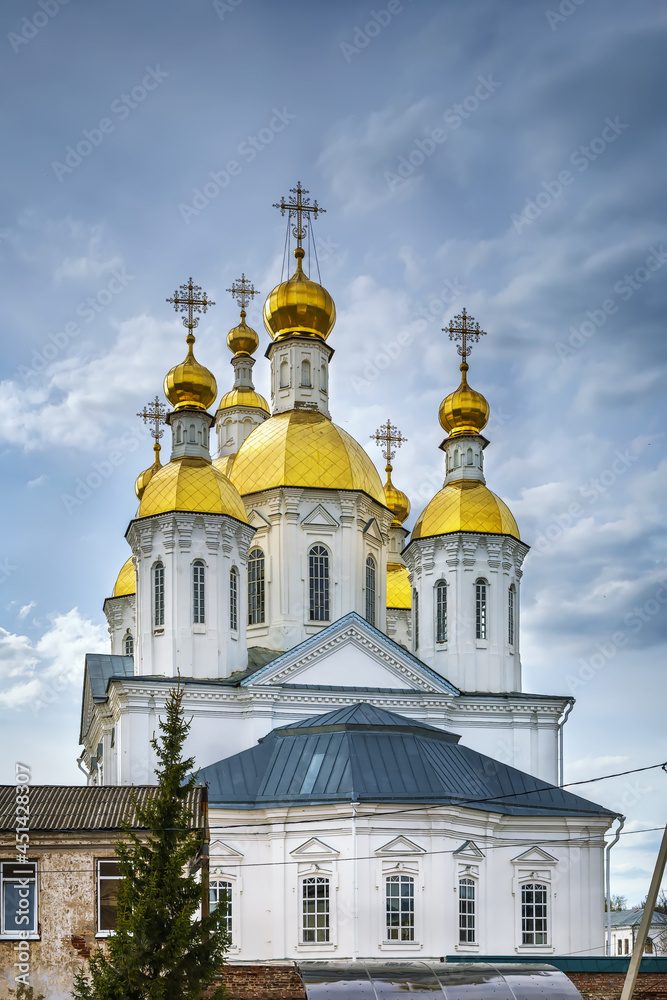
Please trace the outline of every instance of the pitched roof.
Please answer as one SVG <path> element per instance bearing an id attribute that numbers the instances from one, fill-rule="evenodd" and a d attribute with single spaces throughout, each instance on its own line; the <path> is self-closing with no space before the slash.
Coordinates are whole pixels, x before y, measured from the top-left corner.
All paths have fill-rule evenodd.
<path id="1" fill-rule="evenodd" d="M 85 659 L 79 742 L 83 742 L 93 716 L 93 705 L 107 701 L 107 688 L 110 680 L 115 677 L 134 677 L 134 659 L 130 656 L 94 653 L 87 653 Z M 87 691 L 91 697 L 87 698 Z"/>
<path id="2" fill-rule="evenodd" d="M 137 822 L 132 803 L 132 795 L 141 806 L 154 797 L 158 787 L 154 785 L 134 786 L 64 786 L 36 785 L 28 787 L 30 819 L 30 832 L 121 831 L 124 818 L 129 818 L 132 829 L 143 829 Z M 0 788 L 0 831 L 14 831 L 16 826 L 16 786 L 3 784 Z M 193 828 L 199 829 L 202 825 L 201 801 L 204 790 L 201 784 L 189 792 L 187 804 L 193 811 Z"/>
<path id="3" fill-rule="evenodd" d="M 636 907 L 611 912 L 611 926 L 618 928 L 639 926 L 643 915 L 644 907 Z M 667 927 L 667 915 L 655 909 L 651 923 L 651 927 L 658 925 Z"/>
<path id="4" fill-rule="evenodd" d="M 240 808 L 356 801 L 423 803 L 461 806 L 510 815 L 581 815 L 613 817 L 611 811 L 459 744 L 453 735 L 423 723 L 363 703 L 274 730 L 255 747 L 199 770 L 198 780 L 208 783 L 210 804 L 220 807 Z"/>

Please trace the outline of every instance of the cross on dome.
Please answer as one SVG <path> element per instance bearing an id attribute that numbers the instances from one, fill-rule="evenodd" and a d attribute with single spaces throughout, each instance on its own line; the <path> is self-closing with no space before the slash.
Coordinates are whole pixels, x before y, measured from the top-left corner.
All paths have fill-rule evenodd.
<path id="1" fill-rule="evenodd" d="M 486 335 L 486 331 L 481 330 L 478 322 L 468 315 L 464 306 L 461 314 L 457 315 L 443 331 L 449 333 L 449 339 L 462 342 L 457 347 L 458 352 L 461 356 L 464 364 L 471 352 L 472 348 L 468 342 L 476 343 L 482 335 Z"/>
<path id="2" fill-rule="evenodd" d="M 150 403 L 144 407 L 143 411 L 135 415 L 142 418 L 145 424 L 153 423 L 151 434 L 157 443 L 162 436 L 164 432 L 161 425 L 165 423 L 166 417 L 166 406 L 160 401 L 158 396 L 156 395 L 155 399 Z"/>
<path id="3" fill-rule="evenodd" d="M 296 197 L 290 201 L 286 201 L 283 195 L 280 203 L 274 203 L 273 207 L 280 209 L 284 217 L 285 211 L 289 212 L 288 222 L 292 220 L 292 215 L 296 216 L 296 225 L 292 226 L 292 231 L 297 241 L 297 248 L 302 248 L 303 240 L 306 234 L 307 226 L 303 219 L 304 215 L 312 214 L 316 220 L 318 214 L 327 211 L 319 206 L 316 200 L 310 205 L 310 199 L 302 197 L 309 194 L 308 190 L 301 187 L 299 180 L 296 188 L 290 189 L 290 193 Z"/>
<path id="4" fill-rule="evenodd" d="M 385 460 L 390 463 L 399 447 L 408 440 L 388 419 L 386 424 L 383 424 L 375 433 L 370 435 L 371 440 L 375 440 L 380 447 Z"/>
<path id="5" fill-rule="evenodd" d="M 259 290 L 255 289 L 252 283 L 245 278 L 245 274 L 243 272 L 241 278 L 235 280 L 230 288 L 226 289 L 236 300 L 243 311 L 255 295 L 259 294 Z"/>
<path id="6" fill-rule="evenodd" d="M 195 311 L 206 313 L 208 307 L 216 304 L 208 298 L 205 292 L 200 297 L 201 287 L 194 284 L 191 276 L 186 284 L 181 285 L 179 290 L 175 291 L 173 297 L 165 300 L 174 305 L 175 312 L 187 313 L 187 318 L 183 318 L 183 324 L 190 332 L 198 326 L 199 318 L 194 316 Z"/>

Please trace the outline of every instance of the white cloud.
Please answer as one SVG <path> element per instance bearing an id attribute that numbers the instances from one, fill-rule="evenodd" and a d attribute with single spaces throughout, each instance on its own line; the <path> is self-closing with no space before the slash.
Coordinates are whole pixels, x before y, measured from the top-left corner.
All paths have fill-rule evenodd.
<path id="1" fill-rule="evenodd" d="M 32 608 L 36 606 L 36 603 L 33 601 L 28 604 L 21 607 L 19 611 L 19 618 L 24 619 L 28 615 Z"/>
<path id="2" fill-rule="evenodd" d="M 598 756 L 588 755 L 568 764 L 568 771 L 581 771 L 588 775 L 595 776 L 601 771 L 605 771 L 609 770 L 613 773 L 620 771 L 629 760 L 628 756 L 618 755 L 604 755 Z"/>
<path id="3" fill-rule="evenodd" d="M 34 479 L 28 481 L 26 485 L 30 489 L 42 486 L 47 482 L 48 478 L 44 473 L 38 477 Z"/>

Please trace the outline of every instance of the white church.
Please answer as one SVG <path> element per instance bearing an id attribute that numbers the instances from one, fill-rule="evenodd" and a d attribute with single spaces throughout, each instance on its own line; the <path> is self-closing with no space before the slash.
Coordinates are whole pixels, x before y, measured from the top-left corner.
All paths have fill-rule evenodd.
<path id="1" fill-rule="evenodd" d="M 487 488 L 483 469 L 489 404 L 467 381 L 469 348 L 483 333 L 464 310 L 447 328 L 462 358 L 460 385 L 443 400 L 438 418 L 445 431 L 443 486 L 421 512 L 411 533 L 402 526 L 411 511 L 408 499 L 391 481 L 392 459 L 403 438 L 389 422 L 376 433 L 387 461 L 385 486 L 364 447 L 331 420 L 329 370 L 336 308 L 328 291 L 304 273 L 306 221 L 320 210 L 299 184 L 281 205 L 296 240 L 294 273 L 272 290 L 263 306 L 271 374 L 271 405 L 255 391 L 251 374 L 260 337 L 246 323 L 246 306 L 256 290 L 242 277 L 231 289 L 241 306 L 241 321 L 228 335 L 235 382 L 216 407 L 217 379 L 193 356 L 197 315 L 213 304 L 191 280 L 170 299 L 187 329 L 187 355 L 164 378 L 168 413 L 158 399 L 142 415 L 154 422 L 155 460 L 135 481 L 139 505 L 125 533 L 131 552 L 106 603 L 111 652 L 86 657 L 81 722 L 82 764 L 93 784 L 146 784 L 154 780 L 152 738 L 169 691 L 181 674 L 186 716 L 193 719 L 188 746 L 209 789 L 211 838 L 211 900 L 225 906 L 232 942 L 230 958 L 239 960 L 397 958 L 437 959 L 448 954 L 497 955 L 603 954 L 603 852 L 614 813 L 561 788 L 562 728 L 573 699 L 523 692 L 520 653 L 520 587 L 527 546 L 507 505 Z M 172 432 L 169 462 L 160 464 L 161 421 Z"/>

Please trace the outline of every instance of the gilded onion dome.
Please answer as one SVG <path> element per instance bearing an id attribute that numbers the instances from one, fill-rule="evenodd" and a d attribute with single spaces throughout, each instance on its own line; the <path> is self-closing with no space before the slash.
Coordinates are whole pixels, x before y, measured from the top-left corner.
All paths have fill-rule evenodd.
<path id="1" fill-rule="evenodd" d="M 185 360 L 170 370 L 164 379 L 164 391 L 168 400 L 176 410 L 187 408 L 207 410 L 215 400 L 217 393 L 217 386 L 215 378 L 211 372 L 196 360 L 193 353 L 194 336 L 190 330 L 186 339 L 188 345 L 188 352 Z"/>
<path id="2" fill-rule="evenodd" d="M 292 410 L 272 416 L 254 429 L 241 447 L 234 461 L 230 475 L 231 480 L 241 494 L 245 495 L 280 486 L 304 487 L 363 491 L 385 507 L 386 503 L 383 487 L 375 466 L 365 450 L 348 433 L 317 411 Z"/>
<path id="3" fill-rule="evenodd" d="M 270 409 L 266 399 L 252 388 L 241 386 L 232 389 L 223 395 L 219 404 L 218 411 L 228 409 L 235 406 L 239 406 L 252 407 L 260 409 L 268 414 L 270 413 Z"/>
<path id="4" fill-rule="evenodd" d="M 312 280 L 304 273 L 302 262 L 306 252 L 299 246 L 293 251 L 297 264 L 295 273 L 286 281 L 276 286 L 267 298 L 264 307 L 264 323 L 267 331 L 274 341 L 280 341 L 292 335 L 311 336 L 326 341 L 335 323 L 336 315 L 334 302 L 330 294 L 323 286 Z"/>
<path id="5" fill-rule="evenodd" d="M 408 569 L 403 563 L 387 563 L 387 588 L 386 607 L 389 609 L 397 609 L 399 610 L 411 608 L 411 588 Z"/>
<path id="6" fill-rule="evenodd" d="M 394 515 L 394 519 L 390 527 L 400 527 L 409 515 L 411 507 L 410 502 L 406 494 L 396 488 L 392 482 L 391 477 L 392 466 L 389 462 L 384 470 L 387 472 L 387 481 L 384 486 L 385 504 Z"/>
<path id="7" fill-rule="evenodd" d="M 173 460 L 154 474 L 143 491 L 137 516 L 141 518 L 168 512 L 190 512 L 227 515 L 247 524 L 246 509 L 239 494 L 227 477 L 204 458 L 184 457 Z"/>
<path id="8" fill-rule="evenodd" d="M 134 561 L 131 555 L 122 567 L 119 573 L 112 593 L 112 597 L 130 596 L 136 594 L 136 579 Z"/>
<path id="9" fill-rule="evenodd" d="M 252 355 L 257 349 L 259 345 L 259 336 L 254 329 L 248 326 L 245 321 L 246 313 L 243 308 L 240 314 L 241 318 L 241 322 L 229 332 L 227 339 L 227 345 L 229 349 L 235 356 L 240 354 L 247 355 Z"/>
<path id="10" fill-rule="evenodd" d="M 511 512 L 505 503 L 478 480 L 460 480 L 448 484 L 431 500 L 419 517 L 412 532 L 411 540 L 458 532 L 473 532 L 510 535 L 520 540 L 519 530 Z"/>
<path id="11" fill-rule="evenodd" d="M 490 411 L 489 404 L 483 395 L 470 387 L 467 382 L 468 364 L 464 361 L 460 366 L 462 377 L 459 387 L 444 399 L 439 409 L 439 421 L 443 428 L 453 437 L 465 434 L 479 434 L 488 422 Z"/>

